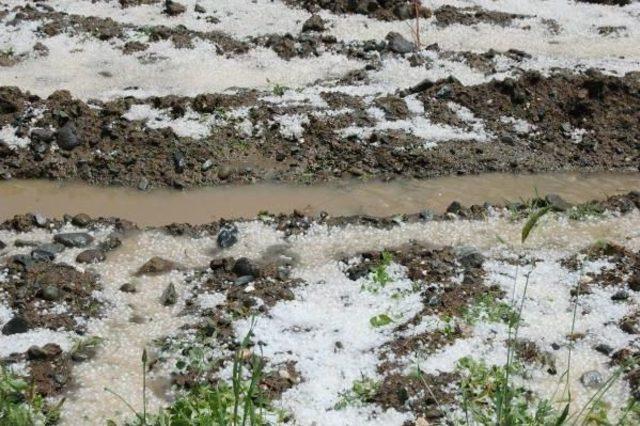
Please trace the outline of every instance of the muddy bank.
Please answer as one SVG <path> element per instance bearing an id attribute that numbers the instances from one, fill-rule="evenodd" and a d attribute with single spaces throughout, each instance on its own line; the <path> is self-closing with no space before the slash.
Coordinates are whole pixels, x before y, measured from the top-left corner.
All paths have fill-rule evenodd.
<path id="1" fill-rule="evenodd" d="M 126 188 L 109 188 L 70 183 L 18 180 L 0 182 L 0 219 L 8 219 L 25 211 L 36 212 L 49 217 L 60 217 L 65 214 L 85 213 L 95 217 L 120 217 L 140 224 L 157 226 L 177 222 L 184 222 L 196 225 L 222 218 L 254 217 L 265 211 L 275 214 L 285 214 L 295 210 L 313 217 L 323 211 L 335 217 L 357 215 L 383 217 L 416 212 L 426 209 L 442 214 L 454 201 L 464 205 L 481 205 L 486 202 L 499 206 L 507 201 L 529 200 L 537 194 L 555 193 L 571 203 L 582 203 L 608 195 L 620 194 L 640 188 L 640 174 L 627 174 L 559 174 L 537 175 L 486 174 L 478 176 L 449 177 L 418 181 L 366 182 L 348 180 L 336 184 L 312 185 L 261 184 L 195 189 L 180 192 L 158 189 L 146 193 Z"/>
<path id="2" fill-rule="evenodd" d="M 62 90 L 44 99 L 11 87 L 0 88 L 0 123 L 4 144 L 0 144 L 0 174 L 4 179 L 19 178 L 77 179 L 95 184 L 132 186 L 144 189 L 169 186 L 179 188 L 226 183 L 250 183 L 272 180 L 286 182 L 324 182 L 346 177 L 390 179 L 400 177 L 423 178 L 502 171 L 517 173 L 555 171 L 637 170 L 639 157 L 640 83 L 635 72 L 619 78 L 592 71 L 580 75 L 562 74 L 545 77 L 535 72 L 524 73 L 523 77 L 465 87 L 453 78 L 402 89 L 398 94 L 368 98 L 329 91 L 317 93 L 338 114 L 306 104 L 278 103 L 268 94 L 248 90 L 235 94 L 205 94 L 192 98 L 172 96 L 141 99 L 130 97 L 116 101 L 84 103 Z"/>
<path id="3" fill-rule="evenodd" d="M 140 410 L 141 352 L 146 347 L 149 354 L 149 409 L 154 412 L 197 386 L 215 386 L 228 380 L 234 355 L 251 329 L 250 342 L 244 353 L 259 356 L 265 371 L 261 385 L 266 403 L 286 409 L 288 418 L 301 422 L 349 417 L 351 424 L 397 425 L 460 419 L 464 411 L 451 386 L 479 397 L 469 378 L 484 366 L 502 368 L 511 336 L 507 328 L 516 321 L 513 293 L 518 301 L 526 281 L 529 287 L 516 353 L 522 366 L 514 373 L 514 382 L 525 387 L 527 400 L 544 400 L 561 410 L 567 399 L 553 396 L 572 352 L 570 385 L 573 411 L 578 411 L 594 392 L 593 381 L 608 380 L 623 363 L 626 369 L 605 397 L 609 418 L 617 418 L 637 389 L 634 341 L 639 332 L 637 317 L 640 237 L 638 229 L 640 199 L 637 192 L 569 208 L 560 198 L 550 196 L 504 207 L 451 205 L 446 214 L 417 214 L 391 218 L 306 216 L 299 213 L 232 222 L 223 219 L 200 227 L 186 224 L 136 230 L 135 225 L 120 219 L 93 219 L 84 214 L 51 220 L 35 215 L 19 216 L 0 224 L 0 282 L 11 291 L 0 293 L 0 362 L 38 384 L 37 392 L 55 399 L 64 396 L 62 424 L 92 424 L 103 418 L 124 422 L 128 417 L 120 399 L 103 390 L 111 388 Z M 58 329 L 58 322 L 32 323 L 20 329 L 16 317 L 27 316 L 42 294 L 36 289 L 45 279 L 50 287 L 67 280 L 79 283 L 75 290 L 89 288 L 101 304 L 80 316 L 74 303 L 90 303 L 85 292 L 71 293 L 61 284 L 62 300 L 39 307 L 85 326 Z M 525 245 L 520 244 L 523 220 L 529 213 L 545 206 L 554 208 L 541 222 Z M 42 245 L 65 242 L 53 258 L 33 257 L 30 242 Z M 87 265 L 81 255 L 89 250 L 102 250 L 105 256 Z M 573 330 L 571 318 L 577 302 L 580 314 Z M 25 287 L 26 300 L 15 297 Z"/>

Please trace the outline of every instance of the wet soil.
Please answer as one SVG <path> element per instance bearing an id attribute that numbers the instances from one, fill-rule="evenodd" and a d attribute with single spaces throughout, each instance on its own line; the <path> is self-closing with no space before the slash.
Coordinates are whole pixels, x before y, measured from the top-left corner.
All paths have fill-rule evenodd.
<path id="1" fill-rule="evenodd" d="M 399 94 L 417 93 L 432 121 L 457 126 L 464 125 L 448 106 L 451 101 L 468 108 L 481 119 L 498 140 L 485 143 L 458 141 L 439 143 L 435 148 L 425 149 L 414 135 L 400 131 L 375 131 L 365 140 L 345 138 L 334 132 L 336 128 L 356 124 L 370 126 L 372 121 L 357 110 L 342 116 L 310 116 L 303 133 L 304 143 L 297 143 L 282 135 L 278 125 L 269 124 L 276 115 L 306 113 L 309 107 L 275 107 L 257 100 L 258 93 L 250 91 L 234 95 L 202 95 L 192 98 L 174 96 L 87 103 L 73 98 L 67 91 L 57 91 L 45 100 L 10 86 L 0 88 L 0 125 L 17 125 L 17 135 L 32 138 L 31 149 L 16 150 L 0 145 L 0 175 L 6 178 L 78 179 L 96 184 L 120 185 L 144 188 L 168 186 L 178 188 L 239 182 L 248 183 L 273 180 L 289 182 L 323 182 L 351 176 L 388 179 L 400 177 L 422 178 L 503 171 L 520 173 L 562 170 L 638 170 L 640 129 L 635 124 L 640 118 L 640 83 L 635 73 L 620 77 L 606 76 L 593 71 L 582 75 L 555 75 L 547 78 L 531 71 L 518 79 L 464 87 L 453 79 L 423 84 Z M 239 132 L 234 122 L 213 130 L 212 134 L 201 140 L 179 137 L 170 128 L 152 129 L 140 121 L 129 121 L 121 116 L 134 104 L 148 104 L 157 108 L 168 108 L 175 119 L 183 116 L 188 107 L 200 113 L 213 113 L 222 109 L 243 106 L 249 107 L 251 123 L 265 128 L 261 135 L 248 138 Z M 81 144 L 70 151 L 52 148 L 52 140 L 69 125 Z M 402 99 L 390 100 L 388 96 L 380 100 L 392 117 L 403 116 Z M 535 127 L 526 133 L 504 124 L 504 117 L 522 120 Z M 30 123 L 35 108 L 45 108 L 43 116 Z M 349 105 L 358 104 L 359 98 L 345 95 L 341 98 L 355 98 Z M 53 133 L 33 129 L 54 129 Z"/>

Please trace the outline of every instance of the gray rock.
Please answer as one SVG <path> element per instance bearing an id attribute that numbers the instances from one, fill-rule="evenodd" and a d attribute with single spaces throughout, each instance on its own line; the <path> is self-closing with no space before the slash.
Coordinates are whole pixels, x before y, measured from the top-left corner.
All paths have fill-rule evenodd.
<path id="1" fill-rule="evenodd" d="M 462 209 L 462 205 L 457 201 L 453 201 L 448 207 L 446 211 L 448 213 L 458 214 Z"/>
<path id="2" fill-rule="evenodd" d="M 302 32 L 309 32 L 314 31 L 321 32 L 325 30 L 325 21 L 318 15 L 314 13 L 308 20 L 303 23 Z"/>
<path id="3" fill-rule="evenodd" d="M 570 209 L 574 206 L 563 199 L 563 198 L 556 194 L 549 194 L 545 197 L 548 204 L 553 210 L 560 211 L 565 211 Z"/>
<path id="4" fill-rule="evenodd" d="M 414 43 L 407 40 L 400 34 L 396 32 L 391 32 L 387 34 L 386 39 L 388 43 L 388 47 L 392 52 L 403 54 L 412 52 L 416 49 L 416 45 Z"/>
<path id="5" fill-rule="evenodd" d="M 230 247 L 237 243 L 238 239 L 238 230 L 236 226 L 232 224 L 228 224 L 223 227 L 219 232 L 217 238 L 217 243 L 220 248 L 225 249 Z"/>
<path id="6" fill-rule="evenodd" d="M 56 286 L 48 285 L 43 288 L 40 292 L 40 296 L 43 300 L 50 301 L 55 301 L 60 299 L 62 295 L 61 292 Z"/>
<path id="7" fill-rule="evenodd" d="M 90 249 L 82 252 L 78 254 L 76 258 L 76 262 L 80 263 L 91 264 L 99 263 L 105 261 L 106 257 L 103 251 L 95 249 Z"/>
<path id="8" fill-rule="evenodd" d="M 259 276 L 259 268 L 246 257 L 241 258 L 237 259 L 232 269 L 232 271 L 239 277 L 249 275 L 256 277 Z"/>
<path id="9" fill-rule="evenodd" d="M 255 277 L 251 275 L 246 275 L 238 278 L 234 281 L 234 285 L 239 285 L 237 286 L 249 284 L 250 282 L 254 281 Z"/>
<path id="10" fill-rule="evenodd" d="M 140 191 L 146 191 L 149 187 L 149 182 L 147 178 L 142 176 L 137 186 Z"/>
<path id="11" fill-rule="evenodd" d="M 48 251 L 43 250 L 39 249 L 34 249 L 36 250 L 31 251 L 31 258 L 35 261 L 53 261 L 55 258 L 55 254 Z"/>
<path id="12" fill-rule="evenodd" d="M 137 289 L 135 285 L 131 283 L 126 283 L 122 285 L 119 287 L 120 291 L 127 293 L 136 293 L 137 291 Z"/>
<path id="13" fill-rule="evenodd" d="M 94 239 L 90 234 L 84 233 L 64 233 L 62 234 L 58 234 L 54 236 L 54 242 L 59 243 L 67 247 L 85 247 L 92 243 Z"/>
<path id="14" fill-rule="evenodd" d="M 2 334 L 7 335 L 26 333 L 30 329 L 30 325 L 23 317 L 19 316 L 15 316 L 7 322 L 2 328 Z"/>
<path id="15" fill-rule="evenodd" d="M 31 257 L 30 255 L 22 254 L 18 254 L 11 257 L 12 261 L 21 265 L 26 269 L 28 269 L 33 265 L 34 261 Z"/>
<path id="16" fill-rule="evenodd" d="M 593 389 L 599 389 L 602 384 L 604 380 L 602 375 L 596 370 L 586 371 L 580 378 L 580 381 L 585 387 Z"/>
<path id="17" fill-rule="evenodd" d="M 85 227 L 91 223 L 91 218 L 88 214 L 81 213 L 76 215 L 72 218 L 72 224 L 79 227 Z"/>
<path id="18" fill-rule="evenodd" d="M 114 235 L 108 235 L 104 241 L 100 242 L 99 247 L 99 249 L 103 251 L 104 252 L 112 251 L 116 249 L 122 245 L 122 241 L 117 237 Z"/>
<path id="19" fill-rule="evenodd" d="M 176 16 L 181 14 L 185 12 L 187 8 L 183 5 L 175 1 L 171 0 L 166 0 L 165 3 L 165 13 L 170 16 Z"/>
<path id="20" fill-rule="evenodd" d="M 63 150 L 70 151 L 78 147 L 81 143 L 77 136 L 76 129 L 71 122 L 67 122 L 63 127 L 59 129 L 56 135 L 56 141 L 59 147 Z"/>
<path id="21" fill-rule="evenodd" d="M 43 215 L 39 213 L 35 213 L 34 215 L 34 219 L 37 226 L 40 227 L 44 227 L 47 225 L 48 221 L 48 219 Z"/>
<path id="22" fill-rule="evenodd" d="M 421 211 L 419 215 L 421 220 L 425 221 L 429 221 L 433 219 L 435 215 L 434 212 L 428 209 L 425 209 Z"/>
<path id="23" fill-rule="evenodd" d="M 157 256 L 152 258 L 143 265 L 140 268 L 136 273 L 137 276 L 144 275 L 157 275 L 167 273 L 175 269 L 178 269 L 178 265 L 174 262 Z"/>
<path id="24" fill-rule="evenodd" d="M 60 253 L 65 250 L 65 246 L 59 243 L 46 243 L 46 244 L 39 245 L 37 249 L 39 250 L 48 252 L 55 255 L 56 254 Z"/>
<path id="25" fill-rule="evenodd" d="M 202 164 L 201 169 L 204 173 L 205 172 L 209 170 L 213 167 L 213 161 L 210 159 L 208 159 Z"/>
<path id="26" fill-rule="evenodd" d="M 197 13 L 206 13 L 206 9 L 202 6 L 200 4 L 196 4 L 194 8 L 194 11 Z"/>
<path id="27" fill-rule="evenodd" d="M 459 261 L 462 266 L 466 268 L 477 268 L 481 267 L 485 259 L 484 255 L 474 248 L 472 247 L 464 246 L 456 248 L 456 252 Z"/>
<path id="28" fill-rule="evenodd" d="M 178 296 L 175 287 L 173 283 L 170 283 L 167 287 L 162 294 L 160 299 L 161 303 L 165 306 L 168 306 L 176 304 Z"/>
<path id="29" fill-rule="evenodd" d="M 4 242 L 0 240 L 0 250 L 4 249 L 5 247 L 6 249 L 6 243 L 4 243 Z"/>
<path id="30" fill-rule="evenodd" d="M 445 84 L 441 88 L 440 87 L 436 93 L 436 98 L 441 99 L 447 99 L 451 98 L 453 94 L 453 90 L 451 86 L 447 84 Z"/>
<path id="31" fill-rule="evenodd" d="M 611 296 L 611 300 L 616 301 L 623 301 L 628 299 L 629 297 L 629 295 L 627 291 L 623 290 L 619 290 Z"/>
<path id="32" fill-rule="evenodd" d="M 183 173 L 186 167 L 186 161 L 183 153 L 176 151 L 173 156 L 174 168 L 177 173 Z"/>
<path id="33" fill-rule="evenodd" d="M 55 136 L 54 132 L 48 129 L 40 128 L 33 128 L 30 133 L 30 139 L 34 142 L 42 142 L 46 144 L 53 142 Z"/>
<path id="34" fill-rule="evenodd" d="M 595 346 L 594 349 L 595 350 L 600 353 L 608 356 L 609 355 L 613 352 L 614 348 L 606 344 L 599 344 Z"/>

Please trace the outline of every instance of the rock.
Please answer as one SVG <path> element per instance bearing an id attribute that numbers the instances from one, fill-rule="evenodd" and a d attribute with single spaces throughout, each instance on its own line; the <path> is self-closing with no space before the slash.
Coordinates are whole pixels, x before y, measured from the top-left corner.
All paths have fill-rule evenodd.
<path id="1" fill-rule="evenodd" d="M 34 216 L 34 220 L 36 225 L 41 228 L 46 226 L 48 222 L 48 219 L 43 215 L 39 213 L 35 213 Z"/>
<path id="2" fill-rule="evenodd" d="M 446 84 L 441 87 L 440 87 L 436 93 L 436 98 L 441 99 L 448 99 L 452 97 L 453 93 L 453 89 L 451 85 Z"/>
<path id="3" fill-rule="evenodd" d="M 5 247 L 6 249 L 6 244 L 2 241 L 0 239 L 0 250 L 4 249 Z"/>
<path id="4" fill-rule="evenodd" d="M 136 275 L 154 275 L 163 274 L 171 271 L 178 268 L 178 266 L 175 262 L 161 258 L 156 256 L 152 258 L 143 265 L 140 268 L 136 273 Z"/>
<path id="5" fill-rule="evenodd" d="M 62 350 L 58 344 L 48 343 L 41 347 L 35 345 L 30 347 L 27 352 L 27 358 L 30 360 L 42 360 L 53 359 L 57 357 L 62 354 Z"/>
<path id="6" fill-rule="evenodd" d="M 206 9 L 202 6 L 200 4 L 196 4 L 194 8 L 194 11 L 197 13 L 206 13 Z"/>
<path id="7" fill-rule="evenodd" d="M 226 224 L 219 232 L 217 238 L 217 244 L 221 249 L 225 249 L 230 247 L 237 243 L 238 239 L 238 231 L 237 227 L 233 224 Z"/>
<path id="8" fill-rule="evenodd" d="M 209 170 L 213 167 L 213 161 L 210 159 L 208 159 L 202 164 L 201 169 L 204 173 L 205 172 Z"/>
<path id="9" fill-rule="evenodd" d="M 30 133 L 30 138 L 32 142 L 41 142 L 46 144 L 50 144 L 54 140 L 55 136 L 54 132 L 49 129 L 39 128 L 33 128 Z"/>
<path id="10" fill-rule="evenodd" d="M 242 257 L 237 260 L 233 266 L 232 271 L 239 277 L 247 275 L 250 275 L 255 277 L 259 276 L 259 268 L 254 264 L 246 257 Z"/>
<path id="11" fill-rule="evenodd" d="M 54 235 L 54 242 L 61 244 L 67 247 L 74 247 L 78 248 L 81 247 L 85 247 L 92 243 L 94 239 L 90 234 L 84 233 L 65 233 L 61 234 Z"/>
<path id="12" fill-rule="evenodd" d="M 72 224 L 79 227 L 85 227 L 91 223 L 91 218 L 88 214 L 81 213 L 76 215 L 72 218 Z"/>
<path id="13" fill-rule="evenodd" d="M 457 201 L 453 201 L 448 207 L 446 211 L 448 213 L 458 214 L 462 209 L 462 205 Z"/>
<path id="14" fill-rule="evenodd" d="M 2 334 L 7 335 L 11 335 L 16 334 L 25 333 L 30 329 L 30 325 L 23 317 L 19 316 L 15 316 L 7 322 L 2 328 Z"/>
<path id="15" fill-rule="evenodd" d="M 423 417 L 418 417 L 415 422 L 415 426 L 430 426 L 430 423 Z"/>
<path id="16" fill-rule="evenodd" d="M 640 291 L 640 271 L 635 271 L 631 276 L 628 281 L 628 285 L 631 290 L 636 291 Z"/>
<path id="17" fill-rule="evenodd" d="M 302 32 L 309 32 L 314 31 L 321 32 L 325 30 L 325 22 L 318 14 L 313 14 L 308 20 L 303 23 Z"/>
<path id="18" fill-rule="evenodd" d="M 59 129 L 56 135 L 56 141 L 61 150 L 71 151 L 81 144 L 77 136 L 76 129 L 71 122 L 67 122 L 63 127 Z"/>
<path id="19" fill-rule="evenodd" d="M 176 151 L 173 156 L 174 168 L 177 173 L 183 173 L 186 167 L 186 161 L 183 153 Z"/>
<path id="20" fill-rule="evenodd" d="M 627 291 L 623 290 L 619 290 L 611 296 L 611 300 L 616 301 L 623 301 L 628 299 L 629 297 L 629 295 Z"/>
<path id="21" fill-rule="evenodd" d="M 621 330 L 629 334 L 640 334 L 640 328 L 636 319 L 632 317 L 626 317 L 621 320 L 620 325 Z"/>
<path id="22" fill-rule="evenodd" d="M 565 211 L 570 209 L 574 206 L 563 199 L 563 198 L 556 194 L 549 194 L 545 197 L 548 204 L 553 210 L 560 211 Z"/>
<path id="23" fill-rule="evenodd" d="M 227 166 L 222 166 L 218 171 L 218 176 L 221 180 L 225 180 L 229 178 L 232 174 L 233 173 L 233 169 Z"/>
<path id="24" fill-rule="evenodd" d="M 472 268 L 480 268 L 484 262 L 485 258 L 478 250 L 472 247 L 468 247 L 460 247 L 456 249 L 456 253 L 459 261 L 461 265 L 467 269 Z"/>
<path id="25" fill-rule="evenodd" d="M 142 176 L 137 186 L 140 191 L 146 191 L 149 187 L 149 182 L 147 178 Z"/>
<path id="26" fill-rule="evenodd" d="M 246 275 L 238 278 L 234 281 L 234 285 L 239 285 L 237 286 L 249 284 L 250 282 L 254 281 L 255 277 L 251 275 Z"/>
<path id="27" fill-rule="evenodd" d="M 424 221 L 428 221 L 433 220 L 434 216 L 435 216 L 434 212 L 428 209 L 425 209 L 421 211 L 419 215 L 420 219 Z"/>
<path id="28" fill-rule="evenodd" d="M 22 248 L 23 247 L 35 247 L 39 245 L 40 244 L 36 241 L 19 239 L 14 240 L 14 246 Z"/>
<path id="29" fill-rule="evenodd" d="M 54 301 L 59 300 L 62 296 L 62 294 L 58 287 L 50 285 L 46 285 L 41 291 L 40 289 L 39 295 L 43 300 L 50 301 Z"/>
<path id="30" fill-rule="evenodd" d="M 586 372 L 580 377 L 580 381 L 585 387 L 593 389 L 599 389 L 602 384 L 604 380 L 602 376 L 597 370 L 591 370 Z"/>
<path id="31" fill-rule="evenodd" d="M 394 52 L 402 54 L 409 53 L 415 50 L 416 46 L 414 43 L 407 40 L 400 34 L 396 32 L 391 32 L 387 34 L 386 39 L 388 43 L 388 49 Z"/>
<path id="32" fill-rule="evenodd" d="M 136 293 L 137 291 L 137 289 L 135 285 L 131 283 L 126 283 L 122 285 L 119 287 L 120 291 L 127 293 Z"/>
<path id="33" fill-rule="evenodd" d="M 99 263 L 105 261 L 106 257 L 103 251 L 95 249 L 90 249 L 82 252 L 78 254 L 76 258 L 76 262 L 80 263 L 91 264 Z"/>
<path id="34" fill-rule="evenodd" d="M 608 356 L 609 355 L 613 352 L 614 349 L 610 346 L 606 344 L 599 344 L 595 346 L 594 349 L 595 350 L 600 353 Z"/>
<path id="35" fill-rule="evenodd" d="M 53 261 L 55 258 L 55 254 L 51 253 L 51 252 L 39 249 L 34 249 L 36 250 L 31 251 L 31 258 L 35 261 Z"/>
<path id="36" fill-rule="evenodd" d="M 38 246 L 37 250 L 44 251 L 50 253 L 54 255 L 60 253 L 65 250 L 65 246 L 59 243 L 48 243 Z"/>
<path id="37" fill-rule="evenodd" d="M 99 247 L 103 252 L 106 252 L 111 251 L 116 249 L 122 245 L 122 241 L 117 237 L 114 235 L 109 235 L 104 241 L 100 242 Z"/>
<path id="38" fill-rule="evenodd" d="M 11 261 L 17 263 L 21 265 L 26 269 L 28 269 L 33 265 L 34 261 L 31 257 L 31 256 L 23 254 L 18 254 L 11 257 Z"/>
<path id="39" fill-rule="evenodd" d="M 170 16 L 176 16 L 181 14 L 185 12 L 187 8 L 183 5 L 175 1 L 171 0 L 166 0 L 165 3 L 165 13 Z"/>
<path id="40" fill-rule="evenodd" d="M 175 287 L 173 283 L 170 283 L 167 287 L 162 294 L 160 299 L 161 303 L 165 306 L 168 306 L 176 304 L 178 296 Z"/>

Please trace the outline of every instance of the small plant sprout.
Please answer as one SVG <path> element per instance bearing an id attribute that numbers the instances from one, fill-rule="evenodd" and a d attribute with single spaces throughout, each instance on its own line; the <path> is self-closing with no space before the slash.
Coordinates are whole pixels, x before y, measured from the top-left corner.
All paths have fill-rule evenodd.
<path id="1" fill-rule="evenodd" d="M 363 375 L 361 379 L 354 381 L 350 389 L 340 394 L 339 400 L 334 407 L 337 410 L 341 410 L 349 406 L 360 406 L 364 404 L 373 402 L 381 383 Z"/>
<path id="2" fill-rule="evenodd" d="M 371 281 L 373 282 L 369 283 L 363 284 L 362 289 L 369 291 L 373 293 L 377 293 L 381 289 L 385 287 L 386 285 L 392 281 L 391 277 L 388 271 L 388 267 L 389 267 L 393 259 L 391 252 L 383 251 L 381 256 L 381 260 L 379 264 L 374 268 L 370 275 Z"/>
<path id="3" fill-rule="evenodd" d="M 383 313 L 370 318 L 369 323 L 375 328 L 377 328 L 385 326 L 393 322 L 393 321 L 389 315 Z"/>

